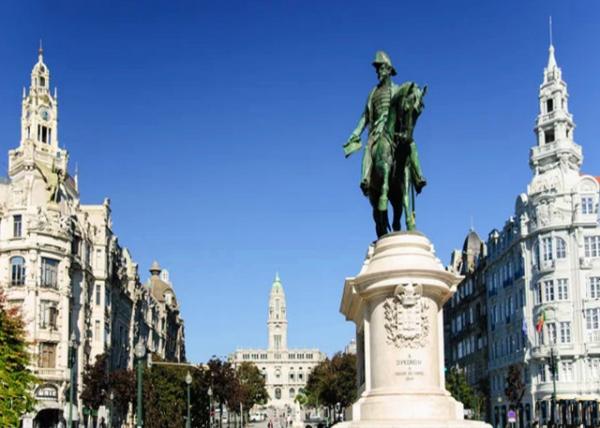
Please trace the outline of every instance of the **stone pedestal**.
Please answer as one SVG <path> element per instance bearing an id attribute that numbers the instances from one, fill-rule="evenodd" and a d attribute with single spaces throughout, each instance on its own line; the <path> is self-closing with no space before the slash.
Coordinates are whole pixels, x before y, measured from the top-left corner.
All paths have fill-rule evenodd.
<path id="1" fill-rule="evenodd" d="M 442 306 L 452 296 L 461 277 L 444 269 L 440 260 L 436 258 L 431 242 L 420 232 L 396 232 L 384 236 L 369 248 L 369 253 L 358 276 L 346 279 L 340 311 L 349 319 L 355 322 L 357 331 L 357 356 L 362 395 L 353 406 L 352 420 L 342 424 L 353 427 L 461 427 L 480 428 L 489 427 L 486 423 L 463 420 L 463 405 L 452 398 L 445 388 Z"/>

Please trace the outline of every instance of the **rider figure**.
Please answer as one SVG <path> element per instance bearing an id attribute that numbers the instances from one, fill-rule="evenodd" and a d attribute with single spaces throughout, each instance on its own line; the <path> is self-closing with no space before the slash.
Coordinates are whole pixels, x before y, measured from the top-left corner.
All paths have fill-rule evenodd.
<path id="1" fill-rule="evenodd" d="M 368 141 L 363 155 L 361 180 L 360 186 L 365 196 L 369 195 L 370 182 L 374 151 L 379 150 L 385 157 L 394 155 L 393 150 L 399 144 L 407 144 L 410 148 L 409 160 L 410 166 L 411 180 L 418 194 L 427 183 L 422 173 L 416 146 L 412 137 L 414 122 L 413 117 L 398 117 L 398 113 L 401 109 L 402 97 L 402 89 L 404 85 L 396 85 L 391 78 L 396 72 L 388 55 L 382 51 L 378 51 L 372 64 L 375 68 L 379 82 L 370 92 L 365 109 L 356 127 L 344 147 L 346 157 L 360 149 L 361 145 L 360 136 L 366 127 L 369 127 Z M 387 200 L 380 200 L 378 208 L 381 212 L 387 210 Z"/>

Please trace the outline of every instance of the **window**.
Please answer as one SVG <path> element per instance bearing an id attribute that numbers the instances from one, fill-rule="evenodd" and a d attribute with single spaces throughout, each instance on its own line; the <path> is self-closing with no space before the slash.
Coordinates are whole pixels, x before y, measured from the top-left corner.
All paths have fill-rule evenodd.
<path id="1" fill-rule="evenodd" d="M 539 372 L 539 382 L 545 382 L 547 381 L 547 377 L 546 372 L 547 372 L 545 364 L 541 364 L 538 366 Z"/>
<path id="2" fill-rule="evenodd" d="M 535 303 L 538 304 L 542 303 L 542 283 L 540 282 L 536 284 L 535 295 Z"/>
<path id="3" fill-rule="evenodd" d="M 556 241 L 556 258 L 559 259 L 566 258 L 566 244 L 565 240 L 557 236 Z"/>
<path id="4" fill-rule="evenodd" d="M 58 313 L 57 304 L 54 302 L 46 300 L 40 301 L 39 324 L 40 329 L 46 329 L 57 330 L 57 319 Z"/>
<path id="5" fill-rule="evenodd" d="M 40 86 L 45 86 L 45 78 L 40 76 L 39 79 Z"/>
<path id="6" fill-rule="evenodd" d="M 94 337 L 96 341 L 100 340 L 101 338 L 101 327 L 100 320 L 95 320 L 94 331 Z"/>
<path id="7" fill-rule="evenodd" d="M 547 328 L 549 343 L 552 344 L 556 344 L 557 342 L 557 337 L 556 324 L 554 323 L 547 323 Z"/>
<path id="8" fill-rule="evenodd" d="M 275 399 L 281 399 L 281 389 L 279 388 L 275 388 Z"/>
<path id="9" fill-rule="evenodd" d="M 59 262 L 58 260 L 42 257 L 41 280 L 41 287 L 57 288 L 58 284 L 58 266 Z"/>
<path id="10" fill-rule="evenodd" d="M 581 210 L 582 214 L 593 214 L 594 212 L 593 197 L 591 196 L 582 196 L 581 199 Z"/>
<path id="11" fill-rule="evenodd" d="M 550 281 L 544 281 L 545 301 L 553 301 L 555 300 L 554 289 L 554 284 L 552 280 L 548 280 Z"/>
<path id="12" fill-rule="evenodd" d="M 96 305 L 100 305 L 101 303 L 101 284 L 96 284 L 95 299 L 95 303 Z"/>
<path id="13" fill-rule="evenodd" d="M 570 322 L 560 322 L 560 342 L 563 343 L 570 343 L 571 341 L 571 327 Z"/>
<path id="14" fill-rule="evenodd" d="M 549 99 L 547 100 L 546 101 L 546 107 L 547 113 L 549 113 L 553 111 L 553 99 Z"/>
<path id="15" fill-rule="evenodd" d="M 552 245 L 552 238 L 548 237 L 542 239 L 542 252 L 543 260 L 544 262 L 553 260 Z"/>
<path id="16" fill-rule="evenodd" d="M 39 368 L 56 368 L 56 343 L 42 342 L 44 343 L 40 343 L 39 354 Z"/>
<path id="17" fill-rule="evenodd" d="M 555 141 L 555 134 L 554 129 L 549 129 L 551 130 L 546 130 L 544 133 L 545 139 L 545 143 L 550 143 Z"/>
<path id="18" fill-rule="evenodd" d="M 290 388 L 289 391 L 289 397 L 290 399 L 294 399 L 295 397 L 295 390 L 294 388 Z"/>
<path id="19" fill-rule="evenodd" d="M 289 375 L 289 380 L 293 382 L 294 380 L 295 382 L 295 375 L 292 371 Z"/>
<path id="20" fill-rule="evenodd" d="M 600 236 L 585 236 L 584 239 L 584 247 L 585 257 L 600 257 Z"/>
<path id="21" fill-rule="evenodd" d="M 274 346 L 276 350 L 279 350 L 281 346 L 281 335 L 274 335 Z"/>
<path id="22" fill-rule="evenodd" d="M 51 133 L 51 129 L 48 127 L 42 125 L 38 125 L 38 141 L 39 141 L 43 143 L 50 143 Z"/>
<path id="23" fill-rule="evenodd" d="M 22 215 L 14 215 L 13 218 L 13 236 L 14 238 L 18 238 L 22 237 Z"/>
<path id="24" fill-rule="evenodd" d="M 564 361 L 562 362 L 561 363 L 561 380 L 564 381 L 573 381 L 573 362 L 571 361 Z"/>
<path id="25" fill-rule="evenodd" d="M 557 282 L 558 300 L 569 300 L 568 279 L 562 278 L 564 279 L 558 279 Z"/>
<path id="26" fill-rule="evenodd" d="M 586 326 L 587 330 L 598 330 L 600 327 L 599 323 L 600 313 L 600 308 L 591 308 L 585 310 Z"/>
<path id="27" fill-rule="evenodd" d="M 588 298 L 595 299 L 596 299 L 600 298 L 600 277 L 589 277 L 588 280 Z"/>
<path id="28" fill-rule="evenodd" d="M 26 270 L 25 267 L 25 260 L 22 256 L 11 257 L 11 285 L 15 286 L 18 285 L 24 285 L 25 283 Z"/>

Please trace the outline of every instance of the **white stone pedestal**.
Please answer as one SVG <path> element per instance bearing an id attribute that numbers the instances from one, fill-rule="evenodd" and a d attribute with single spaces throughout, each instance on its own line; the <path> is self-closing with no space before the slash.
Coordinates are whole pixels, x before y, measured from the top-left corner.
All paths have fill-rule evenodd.
<path id="1" fill-rule="evenodd" d="M 353 407 L 353 420 L 342 424 L 353 428 L 378 427 L 457 427 L 482 428 L 490 426 L 482 422 L 463 420 L 463 405 L 452 398 L 445 388 L 442 305 L 452 296 L 461 277 L 444 269 L 440 260 L 436 258 L 431 242 L 420 232 L 395 232 L 380 238 L 370 249 L 359 275 L 346 280 L 340 309 L 347 319 L 355 322 L 357 331 L 357 356 L 362 394 Z"/>

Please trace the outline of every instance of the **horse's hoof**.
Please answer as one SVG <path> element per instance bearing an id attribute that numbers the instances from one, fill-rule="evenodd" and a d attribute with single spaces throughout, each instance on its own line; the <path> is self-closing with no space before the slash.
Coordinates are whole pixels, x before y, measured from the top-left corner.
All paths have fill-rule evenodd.
<path id="1" fill-rule="evenodd" d="M 427 185 L 427 181 L 423 178 L 422 178 L 418 180 L 417 181 L 415 184 L 415 189 L 418 195 L 419 194 L 420 194 L 423 188 Z"/>

